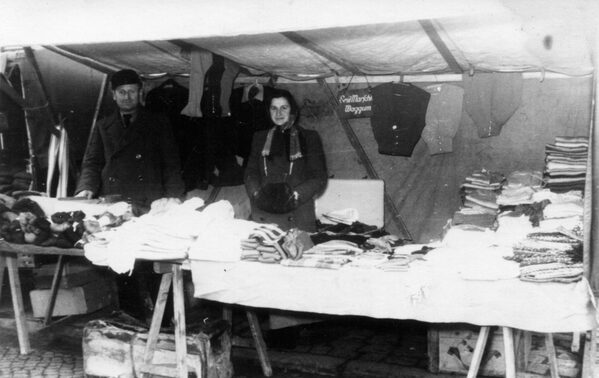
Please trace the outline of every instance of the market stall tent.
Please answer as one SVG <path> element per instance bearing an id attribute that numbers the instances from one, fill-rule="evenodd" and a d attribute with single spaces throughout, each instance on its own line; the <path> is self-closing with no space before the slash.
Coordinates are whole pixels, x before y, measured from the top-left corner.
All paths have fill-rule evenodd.
<path id="1" fill-rule="evenodd" d="M 591 128 L 594 85 L 597 3 L 588 0 L 565 2 L 498 0 L 472 1 L 378 1 L 374 4 L 358 1 L 218 1 L 128 2 L 106 1 L 43 3 L 31 0 L 6 4 L 0 25 L 0 46 L 14 57 L 20 46 L 30 46 L 54 113 L 71 114 L 67 123 L 76 155 L 82 155 L 86 137 L 95 117 L 94 110 L 105 74 L 125 67 L 138 70 L 150 84 L 166 77 L 186 76 L 190 70 L 189 52 L 196 49 L 207 50 L 243 66 L 241 77 L 274 76 L 277 85 L 289 87 L 307 109 L 312 102 L 320 105 L 314 113 L 305 112 L 304 123 L 322 133 L 330 172 L 336 178 L 361 178 L 375 175 L 385 180 L 388 196 L 415 241 L 425 242 L 438 237 L 442 227 L 459 204 L 458 187 L 465 176 L 480 167 L 508 173 L 517 169 L 542 170 L 545 143 L 551 143 L 556 135 L 591 136 L 593 147 L 596 137 Z M 497 137 L 479 138 L 471 118 L 464 111 L 452 153 L 431 156 L 421 140 L 410 158 L 379 155 L 367 118 L 354 120 L 343 128 L 330 105 L 330 92 L 348 85 L 365 86 L 391 81 L 411 81 L 424 88 L 432 83 L 445 82 L 460 86 L 462 75 L 523 71 L 522 103 Z M 595 156 L 591 156 L 586 197 L 588 203 L 586 253 L 587 275 L 599 289 L 599 260 L 592 251 L 598 251 L 596 208 L 597 189 Z M 387 229 L 399 232 L 394 213 L 388 212 Z M 39 126 L 35 137 L 43 147 L 48 130 Z M 356 139 L 363 150 L 356 151 Z"/>

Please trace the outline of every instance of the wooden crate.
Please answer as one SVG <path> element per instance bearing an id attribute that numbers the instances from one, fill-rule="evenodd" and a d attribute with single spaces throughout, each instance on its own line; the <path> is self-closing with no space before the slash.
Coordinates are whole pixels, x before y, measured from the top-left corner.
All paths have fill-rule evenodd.
<path id="1" fill-rule="evenodd" d="M 112 282 L 105 280 L 96 280 L 83 285 L 66 289 L 59 289 L 58 292 L 52 316 L 60 316 L 82 314 L 89 313 L 105 307 L 116 302 L 116 293 Z M 40 290 L 33 290 L 29 292 L 34 317 L 44 317 L 51 294 L 50 289 L 42 289 Z"/>
<path id="2" fill-rule="evenodd" d="M 444 328 L 439 330 L 439 372 L 456 373 L 466 374 L 471 362 L 478 335 L 478 328 L 472 328 L 462 325 L 455 328 Z M 479 374 L 487 376 L 501 376 L 505 375 L 505 361 L 503 351 L 503 337 L 500 330 L 491 333 L 480 365 Z"/>
<path id="3" fill-rule="evenodd" d="M 478 336 L 479 327 L 460 324 L 458 325 L 449 325 L 437 327 L 436 332 L 438 336 L 438 372 L 467 374 Z M 490 376 L 505 376 L 505 365 L 503 337 L 500 327 L 495 327 L 489 337 L 479 370 L 479 375 Z M 576 377 L 581 369 L 581 358 L 580 353 L 574 353 L 569 350 L 572 340 L 572 333 L 554 334 L 554 342 L 557 355 L 558 370 L 561 377 Z M 549 367 L 544 342 L 544 335 L 532 333 L 532 341 L 525 370 L 527 373 L 531 373 L 544 375 L 549 373 Z"/>
<path id="4" fill-rule="evenodd" d="M 140 369 L 143 365 L 143 358 L 147 336 L 147 329 L 129 325 L 120 324 L 107 320 L 95 320 L 88 323 L 84 329 L 83 336 L 83 351 L 84 371 L 87 376 L 103 376 L 130 378 L 142 376 Z M 190 372 L 195 372 L 198 377 L 204 363 L 205 378 L 229 378 L 233 376 L 233 368 L 231 360 L 231 344 L 229 334 L 229 326 L 226 321 L 218 320 L 210 324 L 204 329 L 197 331 L 187 331 L 187 354 L 186 361 Z M 176 361 L 174 335 L 160 333 L 152 362 L 158 367 L 176 366 Z"/>

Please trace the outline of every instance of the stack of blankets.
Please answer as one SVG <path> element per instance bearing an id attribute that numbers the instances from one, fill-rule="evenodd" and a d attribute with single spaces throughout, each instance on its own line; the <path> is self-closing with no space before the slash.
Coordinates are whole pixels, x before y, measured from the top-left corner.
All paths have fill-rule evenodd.
<path id="1" fill-rule="evenodd" d="M 463 206 L 454 215 L 452 221 L 452 225 L 468 224 L 486 228 L 494 228 L 496 217 L 499 207 L 497 203 L 497 198 L 505 178 L 503 174 L 482 169 L 473 173 L 467 177 L 461 187 L 462 198 Z"/>
<path id="2" fill-rule="evenodd" d="M 568 235 L 558 232 L 535 232 L 527 234 L 527 238 L 513 245 L 513 255 L 505 258 L 515 261 L 520 264 L 520 279 L 524 281 L 537 282 L 561 282 L 566 283 L 579 281 L 583 275 L 582 252 L 582 241 L 572 235 Z"/>
<path id="3" fill-rule="evenodd" d="M 566 192 L 572 190 L 584 190 L 587 162 L 588 146 L 589 142 L 587 137 L 567 137 L 561 136 L 555 138 L 554 144 L 547 144 L 545 148 L 546 155 L 545 176 L 546 187 L 556 192 Z"/>

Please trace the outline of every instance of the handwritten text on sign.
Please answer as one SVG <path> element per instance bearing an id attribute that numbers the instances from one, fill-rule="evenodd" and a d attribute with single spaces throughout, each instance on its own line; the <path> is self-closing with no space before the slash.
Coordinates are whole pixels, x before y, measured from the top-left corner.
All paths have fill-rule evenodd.
<path id="1" fill-rule="evenodd" d="M 340 116 L 346 118 L 355 118 L 370 117 L 372 113 L 372 95 L 368 89 L 361 89 L 359 90 L 348 90 L 338 95 L 339 111 Z"/>

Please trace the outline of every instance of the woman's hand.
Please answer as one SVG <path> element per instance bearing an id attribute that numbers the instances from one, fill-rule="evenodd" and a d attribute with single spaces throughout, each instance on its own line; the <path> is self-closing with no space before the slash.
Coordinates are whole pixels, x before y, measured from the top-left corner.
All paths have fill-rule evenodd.
<path id="1" fill-rule="evenodd" d="M 93 192 L 90 190 L 83 190 L 81 191 L 74 196 L 78 198 L 82 198 L 91 199 L 93 196 Z"/>

